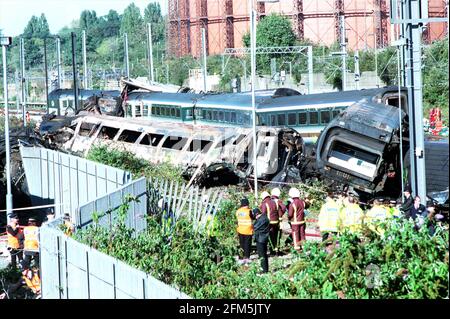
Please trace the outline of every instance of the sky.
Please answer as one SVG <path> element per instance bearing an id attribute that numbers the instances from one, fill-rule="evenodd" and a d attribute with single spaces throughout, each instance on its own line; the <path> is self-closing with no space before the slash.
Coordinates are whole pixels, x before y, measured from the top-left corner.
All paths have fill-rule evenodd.
<path id="1" fill-rule="evenodd" d="M 98 16 L 106 15 L 110 9 L 116 10 L 120 15 L 130 3 L 134 2 L 140 8 L 142 16 L 146 6 L 151 2 L 160 2 L 163 15 L 167 13 L 167 0 L 0 0 L 0 28 L 5 36 L 16 36 L 20 35 L 33 15 L 40 16 L 43 12 L 47 19 L 52 35 L 65 26 L 69 26 L 73 20 L 79 19 L 80 15 L 83 10 L 95 10 Z"/>

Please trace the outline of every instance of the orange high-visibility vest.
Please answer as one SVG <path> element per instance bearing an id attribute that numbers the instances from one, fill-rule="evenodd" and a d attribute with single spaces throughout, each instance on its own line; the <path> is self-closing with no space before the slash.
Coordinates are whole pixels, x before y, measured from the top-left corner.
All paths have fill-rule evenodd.
<path id="1" fill-rule="evenodd" d="M 238 222 L 237 232 L 240 234 L 245 235 L 252 235 L 253 233 L 253 228 L 252 221 L 250 216 L 250 212 L 251 212 L 250 208 L 239 208 L 236 213 L 236 215 Z"/>
<path id="2" fill-rule="evenodd" d="M 23 231 L 24 235 L 24 250 L 27 250 L 38 251 L 39 247 L 38 237 L 39 229 L 37 226 L 26 226 Z"/>
<path id="3" fill-rule="evenodd" d="M 22 232 L 20 228 L 19 227 L 19 231 L 16 236 L 14 236 L 9 233 L 7 233 L 7 240 L 8 238 L 7 244 L 9 248 L 15 249 L 19 249 L 20 247 L 19 236 Z"/>
<path id="4" fill-rule="evenodd" d="M 36 294 L 40 293 L 41 287 L 41 282 L 39 277 L 35 272 L 31 280 L 25 274 L 23 277 L 27 286 Z"/>

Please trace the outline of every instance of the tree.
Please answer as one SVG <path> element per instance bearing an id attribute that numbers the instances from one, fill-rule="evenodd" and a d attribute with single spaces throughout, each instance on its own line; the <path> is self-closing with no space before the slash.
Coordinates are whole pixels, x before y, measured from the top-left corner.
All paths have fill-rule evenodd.
<path id="1" fill-rule="evenodd" d="M 104 18 L 102 26 L 103 32 L 103 36 L 105 37 L 118 36 L 120 32 L 121 20 L 119 14 L 114 10 L 110 10 L 106 16 Z"/>
<path id="2" fill-rule="evenodd" d="M 41 65 L 43 62 L 43 50 L 42 50 L 44 38 L 50 36 L 49 26 L 44 14 L 42 14 L 39 18 L 33 15 L 26 26 L 22 35 L 24 39 L 25 51 L 25 66 L 27 70 L 32 66 Z"/>
<path id="3" fill-rule="evenodd" d="M 291 46 L 295 45 L 296 38 L 289 19 L 283 16 L 275 14 L 271 14 L 261 19 L 257 25 L 256 36 L 256 47 L 278 47 Z M 286 59 L 292 58 L 292 55 L 272 54 L 257 55 L 257 69 L 259 72 L 270 73 L 270 62 L 272 58 L 277 59 L 277 65 L 281 65 L 282 59 Z M 250 47 L 250 37 L 248 33 L 243 36 L 243 42 L 246 47 Z"/>
<path id="4" fill-rule="evenodd" d="M 442 116 L 443 120 L 447 125 L 449 122 L 449 105 L 448 101 L 449 95 L 449 85 L 448 62 L 448 37 L 440 41 L 436 41 L 432 45 L 425 49 L 425 56 L 423 68 L 423 87 L 424 109 L 424 116 L 428 117 L 429 108 L 438 107 L 442 110 Z"/>
<path id="5" fill-rule="evenodd" d="M 378 75 L 383 82 L 387 85 L 393 85 L 397 83 L 397 68 L 396 49 L 393 47 L 387 47 L 382 51 L 378 53 Z"/>
<path id="6" fill-rule="evenodd" d="M 169 61 L 170 83 L 182 86 L 184 85 L 184 83 L 189 76 L 189 70 L 193 68 L 198 67 L 197 63 L 192 56 L 187 55 L 180 58 L 174 59 Z"/>
<path id="7" fill-rule="evenodd" d="M 152 39 L 153 43 L 163 42 L 165 38 L 165 25 L 164 20 L 161 14 L 161 9 L 159 3 L 149 3 L 147 7 L 145 8 L 144 13 L 144 24 L 151 23 L 152 33 Z"/>
<path id="8" fill-rule="evenodd" d="M 132 2 L 124 11 L 121 22 L 121 26 L 120 30 L 121 34 L 127 33 L 128 39 L 129 50 L 130 72 L 133 76 L 142 76 L 147 74 L 146 52 L 147 52 L 145 44 L 146 43 L 145 36 L 145 28 L 139 8 Z"/>

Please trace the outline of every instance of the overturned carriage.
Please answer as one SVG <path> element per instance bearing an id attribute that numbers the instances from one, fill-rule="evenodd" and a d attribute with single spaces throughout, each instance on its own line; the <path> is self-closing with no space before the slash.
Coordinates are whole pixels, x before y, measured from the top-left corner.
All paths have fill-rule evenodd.
<path id="1" fill-rule="evenodd" d="M 69 126 L 62 128 L 66 133 L 66 137 L 60 144 L 54 146 L 76 153 L 86 154 L 95 145 L 105 145 L 114 149 L 132 152 L 138 157 L 154 163 L 169 162 L 184 169 L 185 176 L 192 182 L 207 185 L 233 184 L 253 175 L 253 140 L 252 129 L 248 128 L 216 127 L 212 126 L 133 119 L 94 115 L 76 116 Z M 258 164 L 257 177 L 263 180 L 270 180 L 289 166 L 295 166 L 303 150 L 303 141 L 299 133 L 289 128 L 262 127 L 258 129 L 256 159 Z"/>

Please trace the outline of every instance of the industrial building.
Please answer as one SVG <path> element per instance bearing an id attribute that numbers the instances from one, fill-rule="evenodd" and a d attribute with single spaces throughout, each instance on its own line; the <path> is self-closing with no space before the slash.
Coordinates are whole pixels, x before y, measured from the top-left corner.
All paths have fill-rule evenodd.
<path id="1" fill-rule="evenodd" d="M 344 15 L 348 50 L 376 49 L 389 45 L 391 37 L 398 33 L 398 26 L 391 26 L 389 20 L 389 0 L 281 0 L 275 3 L 257 3 L 255 7 L 258 20 L 267 15 L 275 13 L 288 17 L 299 40 L 305 39 L 317 43 L 328 45 L 338 41 L 340 37 L 339 16 Z M 175 56 L 192 55 L 196 57 L 201 56 L 201 27 L 206 29 L 207 55 L 221 54 L 225 48 L 238 48 L 243 46 L 242 37 L 249 29 L 249 9 L 247 0 L 169 0 L 168 13 L 169 19 L 168 38 L 170 55 Z M 425 43 L 444 37 L 447 32 L 447 23 L 431 23 L 424 28 L 423 38 Z M 446 17 L 446 0 L 428 0 L 428 17 Z"/>

